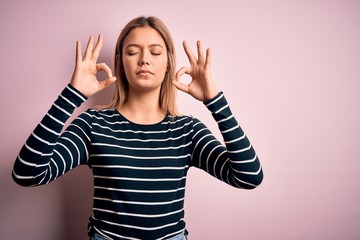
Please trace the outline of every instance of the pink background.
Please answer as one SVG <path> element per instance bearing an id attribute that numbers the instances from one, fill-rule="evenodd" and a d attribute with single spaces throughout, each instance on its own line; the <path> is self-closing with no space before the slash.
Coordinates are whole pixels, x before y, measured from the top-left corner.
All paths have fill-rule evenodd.
<path id="1" fill-rule="evenodd" d="M 279 0 L 269 1 L 200 1 L 190 0 L 176 1 L 88 0 L 56 1 L 42 0 L 36 1 L 0 0 L 0 71 L 1 137 L 0 186 L 0 239 L 12 240 L 25 239 L 86 239 L 87 220 L 91 213 L 92 183 L 91 174 L 87 167 L 80 167 L 49 185 L 31 189 L 17 186 L 10 177 L 12 165 L 19 150 L 32 130 L 70 79 L 73 70 L 76 40 L 86 41 L 89 35 L 104 34 L 105 42 L 100 60 L 112 65 L 115 41 L 121 29 L 127 21 L 142 14 L 159 16 L 168 25 L 177 47 L 178 67 L 188 64 L 180 42 L 186 38 L 194 48 L 196 39 L 202 39 L 205 46 L 213 48 L 212 73 L 219 89 L 225 93 L 240 123 L 246 131 L 261 158 L 265 175 L 263 185 L 252 191 L 234 189 L 196 169 L 192 169 L 189 174 L 186 199 L 186 219 L 191 240 L 213 239 L 246 240 L 265 239 L 360 239 L 360 106 L 360 0 L 296 1 Z M 220 137 L 211 117 L 203 105 L 179 92 L 178 99 L 182 112 L 195 115 L 202 120 Z M 76 114 L 90 106 L 107 102 L 112 92 L 108 90 L 90 99 Z"/>

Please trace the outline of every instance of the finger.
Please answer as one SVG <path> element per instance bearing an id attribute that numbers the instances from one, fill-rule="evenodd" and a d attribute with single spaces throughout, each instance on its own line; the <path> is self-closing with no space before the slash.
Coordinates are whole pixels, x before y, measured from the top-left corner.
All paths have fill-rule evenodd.
<path id="1" fill-rule="evenodd" d="M 113 78 L 109 78 L 99 82 L 100 85 L 102 89 L 103 89 L 109 86 L 116 81 L 116 77 L 111 77 Z"/>
<path id="2" fill-rule="evenodd" d="M 83 59 L 84 60 L 89 59 L 91 56 L 93 45 L 93 40 L 94 42 L 93 36 L 90 36 L 89 40 L 88 41 L 87 45 Z"/>
<path id="3" fill-rule="evenodd" d="M 188 58 L 191 65 L 195 65 L 197 64 L 197 60 L 189 47 L 186 41 L 183 41 L 183 46 L 186 54 Z"/>
<path id="4" fill-rule="evenodd" d="M 97 72 L 102 71 L 104 71 L 107 77 L 107 78 L 111 78 L 113 77 L 112 72 L 112 70 L 104 63 L 98 63 L 100 64 L 96 64 L 96 66 Z"/>
<path id="5" fill-rule="evenodd" d="M 191 73 L 191 68 L 189 67 L 181 67 L 177 72 L 176 71 L 175 78 L 178 82 L 180 79 L 180 78 L 183 74 L 187 74 L 190 75 Z"/>
<path id="6" fill-rule="evenodd" d="M 76 62 L 77 64 L 80 60 L 81 62 L 82 57 L 81 44 L 80 40 L 79 42 L 78 40 L 76 43 Z"/>
<path id="7" fill-rule="evenodd" d="M 205 67 L 206 68 L 210 68 L 211 66 L 211 51 L 209 47 L 206 51 Z"/>
<path id="8" fill-rule="evenodd" d="M 95 60 L 97 60 L 100 53 L 101 47 L 102 49 L 103 41 L 103 36 L 100 34 L 99 34 L 97 43 L 96 44 L 92 52 L 91 60 L 97 61 Z"/>
<path id="9" fill-rule="evenodd" d="M 181 91 L 187 93 L 189 92 L 189 86 L 178 81 L 174 80 L 173 83 L 176 88 Z"/>
<path id="10" fill-rule="evenodd" d="M 198 57 L 198 63 L 202 65 L 203 65 L 205 61 L 204 58 L 203 52 L 202 45 L 201 41 L 197 41 L 197 45 Z"/>

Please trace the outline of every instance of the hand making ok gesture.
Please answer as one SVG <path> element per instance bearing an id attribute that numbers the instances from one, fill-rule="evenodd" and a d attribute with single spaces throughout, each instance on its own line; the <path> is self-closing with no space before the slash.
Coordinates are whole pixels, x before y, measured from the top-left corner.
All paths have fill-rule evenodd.
<path id="1" fill-rule="evenodd" d="M 183 67 L 179 69 L 175 76 L 173 83 L 176 87 L 178 89 L 189 94 L 198 100 L 203 101 L 207 101 L 216 96 L 218 93 L 210 72 L 211 58 L 211 54 L 210 49 L 207 49 L 206 56 L 204 56 L 201 42 L 197 41 L 198 58 L 196 58 L 190 49 L 187 43 L 184 40 L 183 45 L 186 54 L 189 60 L 191 67 Z M 180 82 L 180 78 L 184 74 L 191 75 L 191 81 L 188 85 Z"/>
<path id="2" fill-rule="evenodd" d="M 104 63 L 96 63 L 103 43 L 103 37 L 99 34 L 98 40 L 94 48 L 93 46 L 94 38 L 91 36 L 87 44 L 84 56 L 82 56 L 81 43 L 77 40 L 76 49 L 76 64 L 75 68 L 70 84 L 86 96 L 88 97 L 107 87 L 113 83 L 117 79 L 112 76 L 112 72 L 110 68 Z M 104 71 L 106 75 L 107 79 L 100 81 L 98 80 L 96 74 L 100 71 Z"/>

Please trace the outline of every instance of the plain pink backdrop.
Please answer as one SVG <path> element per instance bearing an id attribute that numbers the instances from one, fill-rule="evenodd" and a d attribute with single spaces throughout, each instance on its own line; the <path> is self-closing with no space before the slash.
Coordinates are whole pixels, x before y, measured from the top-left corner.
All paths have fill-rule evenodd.
<path id="1" fill-rule="evenodd" d="M 206 47 L 211 47 L 213 53 L 212 72 L 217 85 L 226 95 L 234 113 L 250 138 L 262 161 L 265 177 L 263 185 L 252 191 L 234 189 L 196 169 L 190 169 L 186 197 L 186 220 L 191 240 L 214 239 L 238 240 L 275 239 L 360 239 L 360 106 L 360 1 L 340 0 L 320 0 L 290 1 L 284 0 L 264 1 L 198 1 L 190 0 L 176 1 L 84 0 L 60 1 L 40 0 L 36 1 L 2 0 L 0 4 L 0 101 L 1 107 L 0 216 L 0 239 L 10 240 L 27 239 L 86 239 L 87 220 L 91 213 L 92 187 L 91 173 L 87 167 L 78 168 L 49 185 L 36 188 L 21 188 L 11 180 L 11 168 L 18 152 L 32 130 L 70 79 L 73 70 L 76 40 L 86 41 L 89 35 L 104 34 L 105 42 L 100 59 L 112 66 L 115 41 L 121 29 L 127 21 L 140 15 L 154 15 L 162 18 L 171 31 L 177 48 L 178 66 L 189 65 L 180 44 L 186 38 L 194 48 L 196 39 L 201 39 Z M 179 92 L 178 99 L 182 112 L 197 116 L 220 137 L 213 120 L 202 104 Z M 107 102 L 112 94 L 110 89 L 91 98 L 76 114 L 90 106 Z"/>

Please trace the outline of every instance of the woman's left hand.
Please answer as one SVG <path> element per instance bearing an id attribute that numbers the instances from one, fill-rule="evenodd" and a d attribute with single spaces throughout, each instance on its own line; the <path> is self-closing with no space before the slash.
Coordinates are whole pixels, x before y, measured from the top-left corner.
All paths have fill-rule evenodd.
<path id="1" fill-rule="evenodd" d="M 173 83 L 176 87 L 178 89 L 189 94 L 198 100 L 205 102 L 215 97 L 218 93 L 210 72 L 211 58 L 211 54 L 210 49 L 206 49 L 206 56 L 204 56 L 201 42 L 197 40 L 197 46 L 198 56 L 197 60 L 186 42 L 184 40 L 183 45 L 186 54 L 189 60 L 191 67 L 186 67 L 184 66 L 179 69 L 176 74 Z M 190 75 L 192 79 L 189 84 L 185 84 L 180 82 L 180 77 L 184 74 Z"/>

